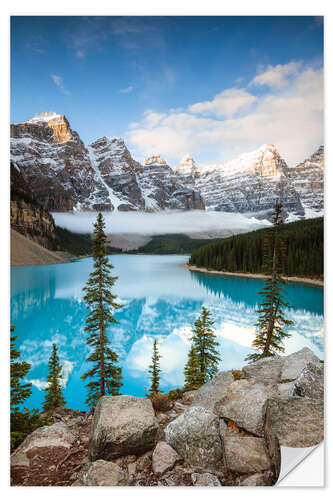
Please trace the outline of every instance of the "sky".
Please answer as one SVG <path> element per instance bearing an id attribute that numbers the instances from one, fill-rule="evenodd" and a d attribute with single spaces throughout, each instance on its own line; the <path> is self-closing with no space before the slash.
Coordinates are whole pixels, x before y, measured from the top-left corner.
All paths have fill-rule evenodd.
<path id="1" fill-rule="evenodd" d="M 11 123 L 23 122 L 44 111 L 55 111 L 66 116 L 72 128 L 77 131 L 86 145 L 103 136 L 123 137 L 134 158 L 140 161 L 154 154 L 160 154 L 171 165 L 178 163 L 184 155 L 191 154 L 198 163 L 216 163 L 256 149 L 266 143 L 275 144 L 288 164 L 293 165 L 313 153 L 323 142 L 323 18 L 307 16 L 181 17 L 129 17 L 13 16 L 11 20 Z"/>

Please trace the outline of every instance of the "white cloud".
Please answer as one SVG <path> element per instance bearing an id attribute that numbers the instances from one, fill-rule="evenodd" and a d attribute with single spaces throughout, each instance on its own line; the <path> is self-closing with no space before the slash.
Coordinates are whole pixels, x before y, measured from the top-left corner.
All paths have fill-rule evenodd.
<path id="1" fill-rule="evenodd" d="M 126 88 L 120 90 L 121 93 L 126 94 L 132 92 L 134 89 L 134 87 L 130 85 L 131 86 L 129 86 Z"/>
<path id="2" fill-rule="evenodd" d="M 85 56 L 86 55 L 84 50 L 77 50 L 76 55 L 78 58 L 84 58 Z"/>
<path id="3" fill-rule="evenodd" d="M 224 117 L 222 116 L 230 117 L 234 115 L 242 109 L 247 108 L 257 100 L 255 96 L 250 94 L 246 91 L 244 89 L 230 88 L 216 95 L 212 101 L 199 102 L 188 107 L 190 112 L 206 115 L 214 115 L 217 117 Z"/>
<path id="4" fill-rule="evenodd" d="M 64 85 L 63 79 L 61 76 L 53 74 L 51 74 L 50 77 L 54 83 L 59 89 L 62 92 L 67 95 L 71 95 L 70 91 L 67 90 Z"/>
<path id="5" fill-rule="evenodd" d="M 257 76 L 250 82 L 250 86 L 258 86 L 265 85 L 269 87 L 275 88 L 279 88 L 284 87 L 288 85 L 288 77 L 295 76 L 299 71 L 302 65 L 302 62 L 297 62 L 291 61 L 290 63 L 283 65 L 279 64 L 275 66 L 269 65 L 265 71 L 261 70 Z"/>
<path id="6" fill-rule="evenodd" d="M 171 164 L 178 161 L 187 150 L 193 155 L 207 153 L 218 161 L 231 158 L 241 153 L 254 150 L 266 143 L 274 143 L 289 165 L 301 161 L 312 153 L 323 141 L 323 69 L 304 68 L 300 63 L 293 62 L 288 65 L 272 67 L 263 71 L 252 80 L 251 87 L 265 81 L 271 83 L 268 91 L 256 96 L 242 89 L 243 97 L 239 94 L 240 89 L 228 89 L 229 99 L 223 90 L 211 101 L 189 105 L 189 111 L 172 111 L 161 113 L 155 110 L 147 110 L 140 123 L 129 127 L 126 138 L 136 154 L 146 157 L 154 153 L 163 155 Z M 216 116 L 201 116 L 205 109 Z M 242 110 L 242 114 L 234 114 L 238 110 Z M 225 118 L 221 118 L 222 111 L 226 114 Z"/>

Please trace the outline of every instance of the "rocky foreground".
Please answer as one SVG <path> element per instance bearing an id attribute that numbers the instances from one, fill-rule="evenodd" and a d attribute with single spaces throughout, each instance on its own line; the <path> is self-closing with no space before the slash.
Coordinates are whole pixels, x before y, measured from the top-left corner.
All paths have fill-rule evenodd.
<path id="1" fill-rule="evenodd" d="M 171 402 L 168 410 L 155 413 L 150 399 L 128 396 L 102 397 L 93 414 L 62 408 L 54 409 L 52 425 L 39 428 L 29 435 L 11 456 L 11 484 L 29 486 L 47 485 L 76 486 L 269 486 L 276 483 L 280 470 L 280 446 L 295 447 L 307 447 L 317 445 L 323 438 L 324 373 L 323 364 L 307 347 L 289 356 L 272 358 L 247 365 L 240 371 L 219 372 L 214 379 L 196 391 L 185 393 L 181 400 Z"/>

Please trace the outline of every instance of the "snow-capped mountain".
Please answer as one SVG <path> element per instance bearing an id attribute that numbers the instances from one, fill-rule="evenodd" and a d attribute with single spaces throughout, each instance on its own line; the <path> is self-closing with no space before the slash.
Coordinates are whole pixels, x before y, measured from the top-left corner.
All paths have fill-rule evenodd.
<path id="1" fill-rule="evenodd" d="M 324 150 L 321 146 L 316 153 L 310 158 L 293 168 L 289 167 L 279 154 L 276 147 L 271 144 L 265 144 L 254 152 L 243 154 L 235 158 L 216 165 L 204 166 L 197 166 L 193 159 L 188 156 L 173 169 L 179 179 L 200 192 L 207 209 L 221 211 L 245 213 L 249 212 L 265 218 L 272 210 L 276 199 L 280 199 L 286 212 L 301 216 L 305 214 L 305 208 L 312 208 L 320 213 L 323 209 L 323 174 Z"/>
<path id="2" fill-rule="evenodd" d="M 177 166 L 171 168 L 164 159 L 157 155 L 152 156 L 141 163 L 133 159 L 122 138 L 102 137 L 88 146 L 84 145 L 77 132 L 72 130 L 66 118 L 54 112 L 40 113 L 27 122 L 11 125 L 11 162 L 21 173 L 36 199 L 46 209 L 52 211 L 89 210 L 115 210 L 126 211 L 137 210 L 154 211 L 166 209 L 203 209 L 253 214 L 259 217 L 268 217 L 277 199 L 281 200 L 286 212 L 295 216 L 319 215 L 323 210 L 323 180 L 324 148 L 320 147 L 312 156 L 294 167 L 288 167 L 273 144 L 265 144 L 255 151 L 215 165 L 198 165 L 190 155 L 186 154 Z"/>
<path id="3" fill-rule="evenodd" d="M 27 122 L 11 125 L 11 161 L 19 169 L 39 203 L 46 209 L 52 211 L 87 210 L 159 210 L 167 208 L 172 209 L 204 209 L 200 195 L 191 188 L 186 188 L 167 164 L 151 163 L 143 166 L 132 158 L 122 139 L 104 137 L 86 147 L 76 132 L 71 129 L 66 117 L 51 112 L 37 115 Z"/>

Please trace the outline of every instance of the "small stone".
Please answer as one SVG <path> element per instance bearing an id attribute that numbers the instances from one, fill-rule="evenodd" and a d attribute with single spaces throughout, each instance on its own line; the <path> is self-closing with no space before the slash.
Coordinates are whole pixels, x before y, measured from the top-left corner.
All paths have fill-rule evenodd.
<path id="1" fill-rule="evenodd" d="M 209 486 L 207 487 L 221 486 L 221 484 L 218 478 L 214 475 L 210 473 L 205 473 L 201 474 L 197 473 L 193 473 L 191 476 L 192 480 L 194 486 Z"/>
<path id="2" fill-rule="evenodd" d="M 93 486 L 124 486 L 128 485 L 128 474 L 124 471 L 116 464 L 112 462 L 108 462 L 103 460 L 98 460 L 91 463 L 89 467 L 78 474 L 78 480 L 72 485 Z"/>
<path id="3" fill-rule="evenodd" d="M 152 460 L 152 469 L 155 474 L 163 474 L 168 471 L 172 469 L 174 466 L 181 458 L 175 450 L 169 445 L 163 441 L 159 441 L 153 453 Z"/>

